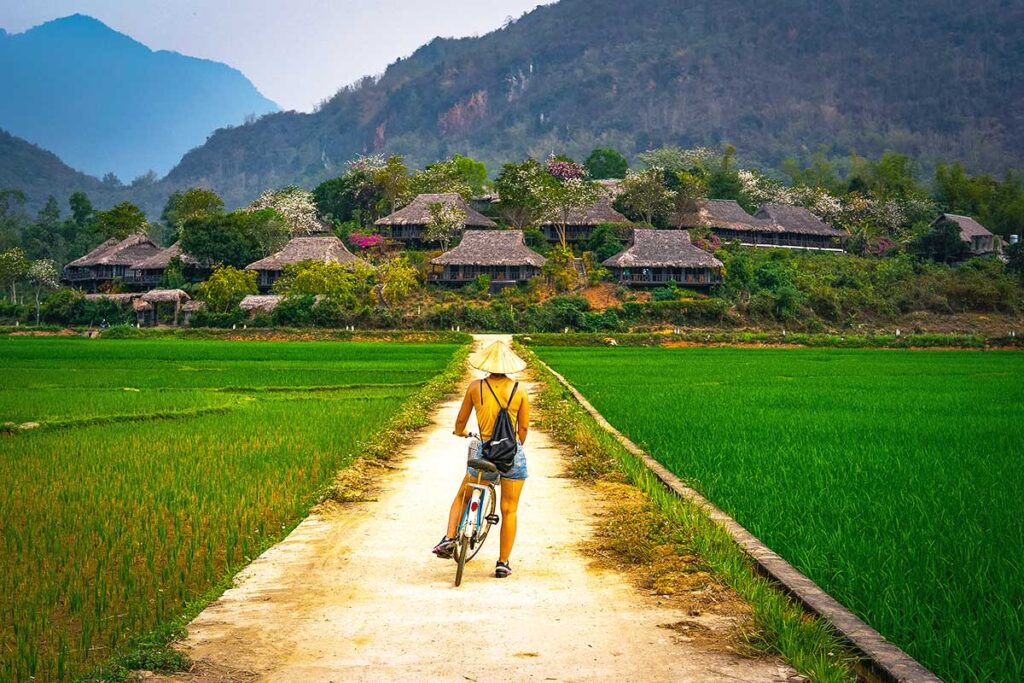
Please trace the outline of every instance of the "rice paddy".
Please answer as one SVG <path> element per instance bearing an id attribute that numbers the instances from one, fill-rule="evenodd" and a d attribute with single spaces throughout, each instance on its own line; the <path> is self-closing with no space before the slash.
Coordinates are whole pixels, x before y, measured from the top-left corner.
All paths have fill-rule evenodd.
<path id="1" fill-rule="evenodd" d="M 1018 681 L 1024 679 L 1024 369 L 1024 355 L 1015 352 L 681 348 L 535 348 L 541 357 L 578 387 L 609 421 L 722 508 L 871 625 L 947 681 Z"/>
<path id="2" fill-rule="evenodd" d="M 183 609 L 292 528 L 365 440 L 397 411 L 402 402 L 447 364 L 456 346 L 427 344 L 242 342 L 159 340 L 136 341 L 0 337 L 0 422 L 37 422 L 39 427 L 0 435 L 0 680 L 67 680 L 111 656 L 138 637 L 181 614 Z"/>

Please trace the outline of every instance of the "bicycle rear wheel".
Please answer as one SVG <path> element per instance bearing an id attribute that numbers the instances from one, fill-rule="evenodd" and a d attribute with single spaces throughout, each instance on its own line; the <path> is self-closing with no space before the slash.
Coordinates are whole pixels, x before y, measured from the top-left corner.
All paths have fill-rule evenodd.
<path id="1" fill-rule="evenodd" d="M 455 586 L 457 587 L 461 585 L 465 565 L 468 559 L 469 541 L 470 539 L 466 536 L 461 536 L 458 541 L 459 545 L 457 553 L 457 568 L 455 580 Z"/>
<path id="2" fill-rule="evenodd" d="M 474 558 L 481 548 L 485 540 L 492 525 L 488 522 L 484 521 L 478 534 L 476 541 L 467 558 L 468 561 Z M 496 505 L 495 500 L 495 492 L 492 488 L 486 497 L 487 501 L 485 506 L 483 518 L 486 520 L 487 517 L 494 514 Z"/>

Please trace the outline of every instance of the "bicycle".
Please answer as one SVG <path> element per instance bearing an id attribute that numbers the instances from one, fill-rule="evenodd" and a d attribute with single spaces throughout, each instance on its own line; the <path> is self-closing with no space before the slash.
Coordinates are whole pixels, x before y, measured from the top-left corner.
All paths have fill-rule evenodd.
<path id="1" fill-rule="evenodd" d="M 499 519 L 495 511 L 496 492 L 494 482 L 482 480 L 484 472 L 498 472 L 494 464 L 486 460 L 470 457 L 467 461 L 467 465 L 475 469 L 477 474 L 475 483 L 468 484 L 472 492 L 465 506 L 456 534 L 456 544 L 453 556 L 457 564 L 455 583 L 456 588 L 461 585 L 465 564 L 477 554 L 485 541 L 491 527 L 498 523 Z M 471 442 L 471 452 L 475 451 L 475 444 Z"/>

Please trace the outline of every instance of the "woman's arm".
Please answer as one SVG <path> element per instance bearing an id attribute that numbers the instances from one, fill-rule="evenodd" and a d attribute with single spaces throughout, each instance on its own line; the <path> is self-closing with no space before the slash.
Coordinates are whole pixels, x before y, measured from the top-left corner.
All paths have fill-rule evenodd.
<path id="1" fill-rule="evenodd" d="M 521 400 L 517 416 L 517 433 L 518 439 L 521 444 L 525 442 L 528 432 L 529 427 L 530 407 L 528 395 L 524 392 L 521 396 Z"/>
<path id="2" fill-rule="evenodd" d="M 465 429 L 473 409 L 472 397 L 473 393 L 473 389 L 477 382 L 473 381 L 468 387 L 458 414 L 455 425 L 454 434 L 460 436 L 466 436 Z"/>

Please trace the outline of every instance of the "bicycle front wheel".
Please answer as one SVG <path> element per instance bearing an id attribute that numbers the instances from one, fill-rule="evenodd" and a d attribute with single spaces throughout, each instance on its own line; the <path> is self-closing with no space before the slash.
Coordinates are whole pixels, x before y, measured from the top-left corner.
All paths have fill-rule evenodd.
<path id="1" fill-rule="evenodd" d="M 465 565 L 468 559 L 469 543 L 469 537 L 465 536 L 461 536 L 459 539 L 459 546 L 457 554 L 457 567 L 455 581 L 455 586 L 457 587 L 461 585 Z"/>

